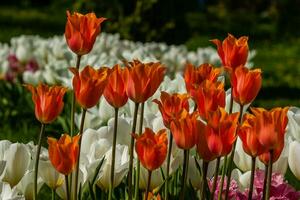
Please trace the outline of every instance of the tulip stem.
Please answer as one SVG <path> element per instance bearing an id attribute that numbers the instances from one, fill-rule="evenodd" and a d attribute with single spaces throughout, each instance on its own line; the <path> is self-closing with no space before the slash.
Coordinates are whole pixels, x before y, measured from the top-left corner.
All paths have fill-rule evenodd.
<path id="1" fill-rule="evenodd" d="M 116 108 L 115 109 L 115 118 L 114 125 L 113 140 L 112 153 L 111 170 L 110 182 L 109 193 L 109 198 L 107 199 L 111 200 L 112 199 L 112 195 L 114 184 L 114 172 L 115 160 L 116 144 L 117 134 L 118 118 L 118 110 L 120 109 Z"/>
<path id="2" fill-rule="evenodd" d="M 219 192 L 218 197 L 219 200 L 221 200 L 222 196 L 224 183 L 224 179 L 226 172 L 226 165 L 228 160 L 227 158 L 227 154 L 224 159 L 224 162 L 222 170 L 222 174 L 221 179 Z"/>
<path id="3" fill-rule="evenodd" d="M 55 200 L 55 197 L 56 189 L 52 189 L 52 200 Z"/>
<path id="4" fill-rule="evenodd" d="M 134 138 L 135 137 L 131 136 L 130 151 L 130 160 L 129 164 L 128 181 L 128 199 L 131 200 L 132 200 L 132 183 L 133 165 L 133 160 L 134 154 L 133 156 L 134 142 Z M 132 130 L 131 133 L 135 133 L 136 131 L 137 116 L 138 112 L 139 103 L 135 103 L 134 113 L 133 120 Z"/>
<path id="5" fill-rule="evenodd" d="M 152 171 L 148 170 L 148 179 L 146 191 L 145 196 L 145 200 L 147 200 L 148 199 L 148 195 L 150 190 L 151 180 Z"/>
<path id="6" fill-rule="evenodd" d="M 75 177 L 75 184 L 74 195 L 74 199 L 77 200 L 78 181 L 79 175 L 79 169 L 80 159 L 81 145 L 83 134 L 84 123 L 85 119 L 86 113 L 87 110 L 83 108 L 82 107 L 82 112 L 80 128 L 79 133 L 80 137 L 78 143 L 79 148 L 78 150 L 78 154 L 76 166 Z"/>
<path id="7" fill-rule="evenodd" d="M 167 161 L 166 177 L 165 182 L 165 200 L 168 200 L 168 189 L 169 175 L 170 165 L 170 161 L 172 150 L 172 145 L 173 137 L 171 132 L 170 131 L 170 136 L 168 137 L 170 137 L 168 150 Z"/>
<path id="8" fill-rule="evenodd" d="M 41 143 L 45 130 L 45 124 L 41 123 L 41 128 L 39 136 L 38 144 L 37 149 L 35 160 L 34 177 L 34 183 L 33 190 L 34 198 L 32 199 L 37 200 L 37 186 L 38 170 L 39 162 L 41 147 Z"/>
<path id="9" fill-rule="evenodd" d="M 248 197 L 248 200 L 252 200 L 252 197 L 254 185 L 254 181 L 255 169 L 256 157 L 252 157 L 252 162 L 251 171 L 250 186 Z"/>
<path id="10" fill-rule="evenodd" d="M 181 198 L 179 199 L 183 200 L 185 199 L 185 195 L 186 185 L 188 170 L 189 158 L 189 150 L 184 150 L 184 155 L 183 168 L 182 181 L 182 185 L 181 183 L 182 187 Z"/>
<path id="11" fill-rule="evenodd" d="M 217 161 L 214 174 L 214 178 L 213 185 L 212 187 L 210 200 L 213 200 L 214 198 L 214 196 L 216 189 L 217 182 L 218 178 L 218 174 L 220 162 L 220 156 L 219 158 L 218 156 Z"/>
<path id="12" fill-rule="evenodd" d="M 74 126 L 75 110 L 75 93 L 73 90 L 72 98 L 71 107 L 71 111 L 70 126 L 70 132 L 71 138 L 74 134 Z M 77 55 L 76 65 L 76 69 L 79 70 L 81 58 L 81 55 Z"/>
<path id="13" fill-rule="evenodd" d="M 141 161 L 137 160 L 136 166 L 137 174 L 136 172 L 135 188 L 135 193 L 134 197 L 136 197 L 133 199 L 138 199 L 139 191 L 139 184 L 140 166 L 140 162 Z M 143 134 L 142 133 L 143 127 L 144 111 L 144 103 L 145 105 L 144 101 L 141 105 L 140 121 L 139 124 L 139 135 Z"/>
<path id="14" fill-rule="evenodd" d="M 272 167 L 273 159 L 272 161 L 273 154 L 273 150 L 270 150 L 269 155 L 270 153 L 270 156 L 268 166 L 269 166 L 267 177 L 266 192 L 265 200 L 269 200 L 270 194 L 271 183 L 272 175 Z"/>
<path id="15" fill-rule="evenodd" d="M 231 152 L 229 159 L 228 167 L 227 170 L 228 174 L 227 178 L 225 196 L 225 200 L 229 199 L 228 198 L 229 191 L 231 180 L 232 169 L 233 161 L 235 153 L 236 143 L 237 140 L 235 140 L 232 151 Z M 241 104 L 240 103 L 240 109 L 239 122 L 241 125 L 242 121 L 243 111 L 244 106 Z"/>
<path id="16" fill-rule="evenodd" d="M 67 200 L 70 200 L 70 193 L 69 186 L 68 175 L 65 175 L 65 179 L 66 191 L 66 196 Z M 74 198 L 77 198 L 77 194 L 76 197 Z"/>
<path id="17" fill-rule="evenodd" d="M 269 167 L 266 163 L 265 165 L 265 169 L 264 180 L 263 191 L 263 195 L 262 200 L 264 200 L 266 195 L 266 191 L 267 179 Z"/>
<path id="18" fill-rule="evenodd" d="M 231 90 L 230 101 L 229 114 L 231 114 L 233 110 L 233 97 L 232 93 L 233 91 L 233 87 L 231 87 Z"/>
<path id="19" fill-rule="evenodd" d="M 207 174 L 209 162 L 205 161 L 203 161 L 203 167 L 202 165 L 203 170 L 202 177 L 202 183 L 201 196 L 201 200 L 205 200 L 206 191 L 207 185 Z"/>

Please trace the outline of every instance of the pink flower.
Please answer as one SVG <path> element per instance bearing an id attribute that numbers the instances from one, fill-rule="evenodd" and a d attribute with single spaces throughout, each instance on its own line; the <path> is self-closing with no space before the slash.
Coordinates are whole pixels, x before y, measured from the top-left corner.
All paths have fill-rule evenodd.
<path id="1" fill-rule="evenodd" d="M 284 180 L 284 178 L 281 174 L 277 173 L 272 173 L 272 180 L 270 192 L 270 200 L 298 200 L 300 197 L 300 192 L 298 192 Z M 252 200 L 258 200 L 262 199 L 263 191 L 264 173 L 266 173 L 262 170 L 256 170 L 254 182 L 254 188 Z M 237 196 L 237 200 L 246 200 L 248 196 L 248 193 L 249 189 L 247 189 L 243 192 L 238 192 Z"/>
<path id="2" fill-rule="evenodd" d="M 238 191 L 238 187 L 237 182 L 233 179 L 231 179 L 229 190 L 229 191 L 228 195 L 229 199 L 236 199 L 237 197 Z M 217 184 L 215 193 L 214 194 L 214 200 L 217 200 L 218 198 L 219 190 L 220 188 L 221 176 L 218 176 Z M 225 176 L 224 181 L 222 195 L 222 199 L 226 198 L 225 197 L 225 193 L 227 184 L 227 179 Z M 208 183 L 210 190 L 212 190 L 214 178 L 214 176 Z"/>

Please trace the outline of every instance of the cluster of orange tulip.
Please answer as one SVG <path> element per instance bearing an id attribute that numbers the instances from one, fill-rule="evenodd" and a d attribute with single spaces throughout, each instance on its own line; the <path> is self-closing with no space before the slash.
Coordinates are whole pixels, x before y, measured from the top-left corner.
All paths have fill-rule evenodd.
<path id="1" fill-rule="evenodd" d="M 250 185 L 253 185 L 256 156 L 266 164 L 266 171 L 268 175 L 266 179 L 265 198 L 269 198 L 269 191 L 272 169 L 272 163 L 277 160 L 284 146 L 284 136 L 287 123 L 286 108 L 275 108 L 270 111 L 260 108 L 251 108 L 252 114 L 243 114 L 245 106 L 253 101 L 261 88 L 262 80 L 260 69 L 249 70 L 246 66 L 248 51 L 247 37 L 236 38 L 230 34 L 223 42 L 216 40 L 211 41 L 217 45 L 217 50 L 222 62 L 222 67 L 216 68 L 209 64 L 203 64 L 197 67 L 187 63 L 184 73 L 187 94 L 170 94 L 162 92 L 160 98 L 152 101 L 158 105 L 165 127 L 170 130 L 169 143 L 167 137 L 167 132 L 164 128 L 157 133 L 147 127 L 142 134 L 144 104 L 156 91 L 163 80 L 166 68 L 159 63 L 143 63 L 137 60 L 127 62 L 125 67 L 116 64 L 113 68 L 102 67 L 98 69 L 88 66 L 79 71 L 80 58 L 91 51 L 97 36 L 100 32 L 100 25 L 106 18 L 97 18 L 94 13 L 84 15 L 77 13 L 71 14 L 67 12 L 68 17 L 65 34 L 67 43 L 70 48 L 77 56 L 77 63 L 75 68 L 69 69 L 74 74 L 73 81 L 74 98 L 83 110 L 79 133 L 72 138 L 67 134 L 62 135 L 60 139 L 48 138 L 49 150 L 49 157 L 53 165 L 58 171 L 66 176 L 67 199 L 77 199 L 78 189 L 78 170 L 80 159 L 81 142 L 86 110 L 96 105 L 102 95 L 115 110 L 115 118 L 111 172 L 111 180 L 109 194 L 109 199 L 112 198 L 114 175 L 114 161 L 116 141 L 118 109 L 126 104 L 129 99 L 135 103 L 135 109 L 132 130 L 127 136 L 131 138 L 129 171 L 128 175 L 128 198 L 133 199 L 133 185 L 135 185 L 134 196 L 137 200 L 139 193 L 138 189 L 140 162 L 149 172 L 148 188 L 145 195 L 147 200 L 152 171 L 160 167 L 167 157 L 167 173 L 165 179 L 164 199 L 168 199 L 168 188 L 170 161 L 173 137 L 176 144 L 184 153 L 182 180 L 180 197 L 184 200 L 188 166 L 189 150 L 196 146 L 197 152 L 203 161 L 202 186 L 202 199 L 207 198 L 207 180 L 206 176 L 208 163 L 217 158 L 216 172 L 213 186 L 211 190 L 211 199 L 215 198 L 216 183 L 219 171 L 219 165 L 221 157 L 225 157 L 219 199 L 227 199 L 235 147 L 237 136 L 241 138 L 245 152 L 253 158 L 252 181 Z M 35 104 L 35 115 L 42 125 L 38 149 L 40 150 L 45 125 L 54 121 L 63 109 L 63 97 L 67 89 L 59 86 L 50 87 L 41 84 L 36 88 L 27 84 L 28 89 L 32 92 L 32 98 Z M 222 73 L 227 73 L 230 79 L 232 93 L 229 111 L 225 111 L 225 94 L 224 83 L 217 78 Z M 138 158 L 135 176 L 137 180 L 133 181 L 133 171 L 134 145 Z M 140 131 L 136 131 L 138 107 L 141 106 Z M 75 186 L 68 185 L 68 176 L 74 172 Z M 74 103 L 73 101 L 71 121 L 71 137 L 74 129 Z M 240 112 L 232 113 L 233 101 L 240 105 Z M 225 191 L 221 188 L 227 174 L 227 187 Z M 37 175 L 39 155 L 38 151 L 35 172 Z M 34 188 L 35 199 L 37 199 L 36 184 L 36 178 Z M 189 100 L 194 101 L 194 107 L 190 107 Z M 249 199 L 251 199 L 252 191 L 250 188 Z"/>

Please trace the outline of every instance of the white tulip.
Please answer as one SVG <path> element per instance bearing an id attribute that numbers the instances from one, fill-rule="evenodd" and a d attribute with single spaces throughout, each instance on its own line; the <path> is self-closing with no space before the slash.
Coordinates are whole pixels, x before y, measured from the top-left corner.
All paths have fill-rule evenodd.
<path id="1" fill-rule="evenodd" d="M 252 160 L 250 156 L 244 152 L 242 145 L 242 140 L 241 142 L 240 138 L 237 138 L 236 149 L 235 148 L 234 162 L 237 166 L 238 168 L 244 172 L 252 170 L 251 169 L 251 164 Z"/>
<path id="2" fill-rule="evenodd" d="M 114 186 L 112 187 L 117 187 L 121 182 L 127 173 L 128 172 L 129 164 L 129 158 L 128 147 L 124 145 L 121 145 L 117 144 L 116 147 L 115 161 L 114 178 Z M 101 168 L 100 175 L 99 173 L 99 178 L 97 181 L 97 185 L 102 188 L 107 189 L 109 188 L 110 182 L 111 167 L 112 155 L 112 149 L 111 147 L 105 155 L 105 160 Z"/>
<path id="3" fill-rule="evenodd" d="M 34 176 L 34 172 L 33 170 L 31 171 L 27 171 L 20 181 L 16 186 L 16 188 L 22 192 L 26 199 L 27 200 L 32 200 L 33 198 L 33 184 Z M 42 179 L 39 177 L 38 176 L 37 185 L 37 191 L 38 193 L 41 187 L 42 187 L 43 183 Z"/>
<path id="4" fill-rule="evenodd" d="M 12 143 L 10 141 L 6 140 L 1 140 L 0 143 L 0 160 L 3 160 L 4 158 L 5 153 L 8 148 L 9 148 Z"/>
<path id="5" fill-rule="evenodd" d="M 0 199 L 3 200 L 25 200 L 25 197 L 21 194 L 20 193 L 16 187 L 15 187 L 12 189 L 8 183 L 4 182 L 1 182 L 0 180 Z"/>
<path id="6" fill-rule="evenodd" d="M 230 108 L 231 94 L 231 89 L 228 89 L 226 92 L 226 103 L 225 108 L 228 113 Z M 232 111 L 233 113 L 241 111 L 240 110 L 240 105 L 236 102 L 233 100 L 233 106 Z M 245 113 L 250 105 L 252 103 L 245 105 L 244 105 L 243 109 L 243 113 Z"/>
<path id="7" fill-rule="evenodd" d="M 162 173 L 160 169 L 160 168 L 157 169 L 152 171 L 151 177 L 150 190 L 152 190 L 158 187 L 163 184 L 163 178 Z M 146 190 L 148 181 L 148 170 L 141 165 L 140 170 L 139 188 L 143 190 Z"/>
<path id="8" fill-rule="evenodd" d="M 15 186 L 21 179 L 24 175 L 30 165 L 31 157 L 28 147 L 24 144 L 16 143 L 10 145 L 8 149 L 6 150 L 4 155 L 4 159 L 2 159 L 6 161 L 6 166 L 4 174 L 2 180 L 9 183 L 11 186 Z"/>
<path id="9" fill-rule="evenodd" d="M 42 160 L 42 158 L 39 162 L 39 171 L 38 173 L 41 178 L 45 183 L 46 185 L 52 189 L 56 189 L 56 188 L 61 186 L 64 182 L 64 176 L 57 171 L 53 166 L 49 160 Z"/>
<path id="10" fill-rule="evenodd" d="M 291 136 L 298 141 L 300 141 L 300 109 L 296 107 L 291 107 L 288 112 L 287 114 L 288 118 L 287 134 Z"/>
<path id="11" fill-rule="evenodd" d="M 188 182 L 188 184 L 191 183 L 193 187 L 197 189 L 201 189 L 202 181 L 202 176 L 199 171 L 197 167 L 197 165 L 194 157 L 193 156 L 189 156 L 188 174 L 187 178 Z M 202 159 L 200 162 L 198 161 L 201 169 L 202 167 Z"/>
<path id="12" fill-rule="evenodd" d="M 290 143 L 289 150 L 288 163 L 291 170 L 297 179 L 300 180 L 300 153 L 299 155 L 300 149 L 300 142 L 296 141 L 292 141 L 294 142 Z"/>
<path id="13" fill-rule="evenodd" d="M 251 173 L 251 171 L 248 171 L 242 174 L 240 170 L 236 168 L 232 172 L 232 178 L 237 181 L 238 185 L 241 190 L 243 190 L 247 188 L 249 188 Z"/>

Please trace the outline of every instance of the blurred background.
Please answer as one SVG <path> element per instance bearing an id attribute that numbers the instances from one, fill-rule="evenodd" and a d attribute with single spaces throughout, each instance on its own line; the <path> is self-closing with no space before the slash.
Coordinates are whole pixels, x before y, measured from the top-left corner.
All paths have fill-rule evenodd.
<path id="1" fill-rule="evenodd" d="M 214 46 L 208 40 L 215 38 L 224 39 L 229 32 L 238 37 L 244 35 L 249 36 L 250 49 L 255 49 L 257 54 L 252 61 L 256 67 L 262 68 L 263 74 L 263 87 L 253 105 L 269 108 L 276 106 L 300 106 L 300 14 L 300 0 L 246 0 L 240 1 L 228 0 L 100 0 L 10 0 L 0 2 L 0 42 L 9 43 L 11 37 L 23 34 L 46 36 L 63 35 L 66 21 L 66 10 L 85 12 L 95 11 L 98 16 L 104 16 L 110 20 L 103 25 L 103 31 L 110 33 L 119 33 L 122 38 L 136 41 L 147 42 L 151 41 L 164 42 L 168 44 L 185 44 L 189 50 L 194 50 L 199 47 Z M 3 113 L 6 109 L 0 109 L 0 116 L 8 116 L 7 121 L 3 120 L 0 132 L 5 132 L 0 138 L 8 138 L 14 140 L 21 140 L 13 135 L 17 132 L 31 129 L 30 123 L 20 123 L 19 131 L 11 129 L 19 119 L 30 118 L 34 120 L 33 107 L 21 112 L 24 103 L 21 102 L 23 93 L 20 89 L 9 86 L 13 93 L 6 93 L 8 86 L 0 85 L 1 95 L 8 99 L 20 100 L 18 104 L 14 101 L 9 104 L 1 102 L 0 107 L 10 105 L 13 110 L 8 114 Z M 37 121 L 32 126 L 38 127 Z M 28 93 L 29 103 L 31 97 Z M 35 133 L 39 130 L 32 129 Z M 28 138 L 24 136 L 24 142 Z M 20 104 L 20 108 L 15 106 Z"/>

